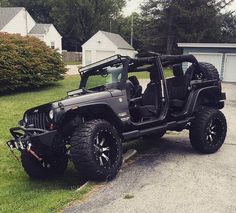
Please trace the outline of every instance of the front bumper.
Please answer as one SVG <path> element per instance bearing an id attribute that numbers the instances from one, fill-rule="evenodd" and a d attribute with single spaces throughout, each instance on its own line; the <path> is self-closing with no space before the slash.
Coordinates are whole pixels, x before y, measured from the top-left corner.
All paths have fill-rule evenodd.
<path id="1" fill-rule="evenodd" d="M 53 142 L 57 132 L 57 130 L 52 131 L 42 130 L 44 129 L 31 128 L 17 127 L 15 128 L 11 128 L 10 131 L 13 137 L 10 141 L 7 142 L 8 147 L 12 150 L 15 149 L 22 151 L 28 150 L 28 151 L 33 147 L 40 151 L 45 153 L 50 152 L 52 145 L 53 147 Z"/>

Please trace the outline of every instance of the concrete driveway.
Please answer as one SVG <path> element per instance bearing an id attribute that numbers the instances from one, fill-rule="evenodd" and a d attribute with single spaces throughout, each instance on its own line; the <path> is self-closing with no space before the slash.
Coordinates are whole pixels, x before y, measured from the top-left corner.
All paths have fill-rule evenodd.
<path id="1" fill-rule="evenodd" d="M 116 179 L 111 182 L 102 185 L 88 198 L 82 203 L 75 204 L 64 211 L 67 212 L 90 212 L 103 213 L 140 212 L 145 213 L 180 212 L 223 213 L 221 212 L 236 213 L 236 132 L 235 128 L 236 108 L 236 85 L 230 84 L 224 84 L 224 89 L 227 93 L 228 97 L 224 111 L 228 122 L 228 133 L 226 141 L 221 150 L 215 154 L 211 155 L 201 155 L 195 152 L 190 145 L 187 131 L 177 134 L 168 134 L 160 141 L 144 141 L 140 140 L 136 148 L 142 150 L 123 167 Z"/>
<path id="2" fill-rule="evenodd" d="M 67 70 L 66 75 L 79 75 L 79 67 L 81 67 L 81 65 L 67 65 L 66 68 Z"/>

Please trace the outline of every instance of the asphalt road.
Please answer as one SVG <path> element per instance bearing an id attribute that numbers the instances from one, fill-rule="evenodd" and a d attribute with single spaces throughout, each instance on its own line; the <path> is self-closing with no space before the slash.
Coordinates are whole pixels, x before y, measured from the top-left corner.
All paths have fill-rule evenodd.
<path id="1" fill-rule="evenodd" d="M 218 213 L 226 212 L 227 213 L 236 213 L 236 132 L 235 128 L 236 108 L 236 85 L 230 84 L 224 84 L 224 89 L 227 93 L 226 107 L 223 111 L 227 117 L 228 127 L 228 134 L 224 145 L 220 151 L 212 155 L 201 155 L 195 152 L 190 145 L 187 131 L 177 134 L 166 134 L 161 141 L 141 141 L 137 147 L 137 149 L 145 150 L 140 152 L 123 167 L 116 179 L 108 183 L 103 184 L 84 201 L 67 208 L 64 212 L 108 213 L 135 212 L 149 213 L 188 212 L 196 212 L 207 213 L 211 212 Z M 145 148 L 139 148 L 144 146 Z"/>

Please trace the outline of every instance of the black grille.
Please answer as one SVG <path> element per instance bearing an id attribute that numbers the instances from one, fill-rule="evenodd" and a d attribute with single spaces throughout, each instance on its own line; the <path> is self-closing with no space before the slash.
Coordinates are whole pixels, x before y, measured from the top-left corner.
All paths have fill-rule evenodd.
<path id="1" fill-rule="evenodd" d="M 42 129 L 46 129 L 46 114 L 44 113 L 36 113 L 28 115 L 28 119 L 27 126 L 29 127 Z"/>

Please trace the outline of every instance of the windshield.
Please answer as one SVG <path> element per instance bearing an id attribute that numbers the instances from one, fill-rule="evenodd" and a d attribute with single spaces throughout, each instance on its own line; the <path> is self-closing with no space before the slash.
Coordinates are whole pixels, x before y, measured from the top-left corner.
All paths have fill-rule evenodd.
<path id="1" fill-rule="evenodd" d="M 87 78 L 86 84 L 85 84 L 84 88 L 89 89 L 93 89 L 101 87 L 108 88 L 112 88 L 114 87 L 120 82 L 123 69 L 123 65 L 120 63 L 118 64 L 105 67 L 104 67 L 91 73 Z"/>

